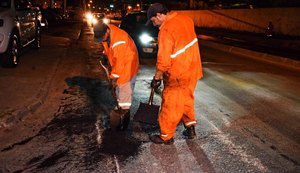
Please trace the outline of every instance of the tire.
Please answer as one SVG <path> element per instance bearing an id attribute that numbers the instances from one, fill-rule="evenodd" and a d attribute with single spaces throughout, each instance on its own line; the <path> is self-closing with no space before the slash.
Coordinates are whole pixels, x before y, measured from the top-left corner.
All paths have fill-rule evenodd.
<path id="1" fill-rule="evenodd" d="M 32 47 L 35 49 L 39 49 L 41 46 L 41 29 L 40 24 L 36 29 L 35 39 L 32 44 Z"/>
<path id="2" fill-rule="evenodd" d="M 19 40 L 17 35 L 15 34 L 13 34 L 10 40 L 8 47 L 6 51 L 2 56 L 1 54 L 1 66 L 7 68 L 13 68 L 17 66 L 19 62 Z"/>

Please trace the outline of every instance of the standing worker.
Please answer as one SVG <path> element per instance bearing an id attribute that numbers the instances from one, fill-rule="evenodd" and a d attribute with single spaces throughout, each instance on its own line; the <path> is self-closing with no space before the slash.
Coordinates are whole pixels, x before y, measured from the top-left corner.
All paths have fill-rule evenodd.
<path id="1" fill-rule="evenodd" d="M 173 139 L 178 123 L 183 122 L 185 129 L 183 133 L 188 139 L 192 139 L 196 136 L 195 129 L 196 123 L 194 105 L 194 92 L 197 82 L 203 75 L 199 48 L 198 45 L 198 40 L 194 28 L 194 24 L 191 18 L 187 16 L 179 14 L 175 12 L 169 12 L 165 5 L 158 3 L 154 3 L 149 8 L 147 12 L 148 22 L 152 22 L 154 26 L 159 27 L 158 44 L 159 48 L 157 57 L 156 68 L 156 72 L 151 83 L 152 88 L 157 89 L 161 84 L 161 80 L 163 80 L 164 87 L 162 95 L 162 101 L 161 110 L 159 116 L 160 135 L 153 135 L 149 137 L 151 141 L 158 144 L 171 144 L 175 141 Z"/>
<path id="2" fill-rule="evenodd" d="M 119 121 L 114 128 L 121 130 L 125 130 L 128 126 L 130 119 L 130 109 L 132 102 L 134 86 L 136 81 L 136 76 L 138 72 L 139 65 L 138 52 L 133 40 L 131 38 L 126 32 L 113 25 L 107 25 L 102 22 L 100 22 L 94 25 L 94 41 L 100 43 L 104 42 L 105 54 L 107 55 L 109 62 L 111 66 L 111 71 L 109 76 L 112 83 L 114 87 L 118 104 L 111 114 L 116 115 Z M 111 118 L 111 126 L 112 124 L 112 116 Z"/>

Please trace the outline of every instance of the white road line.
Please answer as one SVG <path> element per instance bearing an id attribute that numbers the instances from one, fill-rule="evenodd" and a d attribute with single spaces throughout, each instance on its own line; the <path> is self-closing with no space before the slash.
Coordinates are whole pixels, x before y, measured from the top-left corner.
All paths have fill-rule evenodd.
<path id="1" fill-rule="evenodd" d="M 264 166 L 259 159 L 249 154 L 245 151 L 244 151 L 242 147 L 234 144 L 228 136 L 231 134 L 225 134 L 217 127 L 211 122 L 207 119 L 205 118 L 203 119 L 207 121 L 208 122 L 204 124 L 210 124 L 217 133 L 215 137 L 228 147 L 228 151 L 232 154 L 237 156 L 242 159 L 240 160 L 245 163 L 253 166 L 259 169 L 261 173 L 262 172 L 270 172 L 267 167 Z"/>
<path id="2" fill-rule="evenodd" d="M 101 123 L 100 119 L 100 115 L 98 115 L 97 118 L 97 120 L 95 124 L 97 133 L 97 138 L 96 139 L 98 144 L 101 144 L 101 136 L 102 132 L 101 134 L 100 122 Z"/>
<path id="3" fill-rule="evenodd" d="M 117 173 L 120 173 L 120 169 L 118 161 L 116 155 L 114 155 L 114 160 L 116 165 Z"/>

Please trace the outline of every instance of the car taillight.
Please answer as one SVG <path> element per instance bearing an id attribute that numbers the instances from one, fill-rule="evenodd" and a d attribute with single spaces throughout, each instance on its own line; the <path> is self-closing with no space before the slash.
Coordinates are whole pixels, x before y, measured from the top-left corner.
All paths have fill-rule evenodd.
<path id="1" fill-rule="evenodd" d="M 4 22 L 3 19 L 0 19 L 0 27 L 2 27 Z"/>

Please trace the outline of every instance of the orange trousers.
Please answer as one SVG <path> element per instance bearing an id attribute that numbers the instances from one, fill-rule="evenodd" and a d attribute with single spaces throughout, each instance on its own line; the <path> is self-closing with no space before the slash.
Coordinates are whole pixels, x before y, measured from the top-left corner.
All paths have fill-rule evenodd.
<path id="1" fill-rule="evenodd" d="M 196 78 L 189 81 L 186 85 L 182 86 L 164 86 L 162 95 L 162 99 L 161 110 L 159 115 L 160 137 L 164 140 L 168 140 L 172 138 L 175 134 L 176 129 L 178 124 L 182 121 L 186 127 L 196 124 L 195 116 L 194 103 L 194 92 L 197 82 Z"/>

